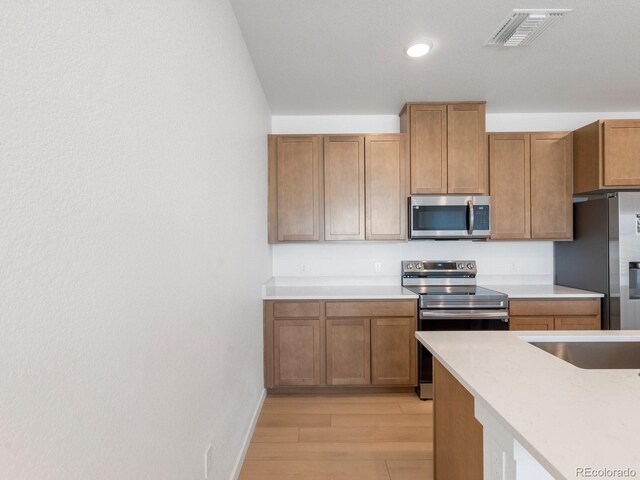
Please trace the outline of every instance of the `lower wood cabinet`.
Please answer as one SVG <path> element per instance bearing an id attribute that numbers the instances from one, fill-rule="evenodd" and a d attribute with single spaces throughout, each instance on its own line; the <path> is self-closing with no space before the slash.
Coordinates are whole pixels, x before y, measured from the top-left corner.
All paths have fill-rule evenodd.
<path id="1" fill-rule="evenodd" d="M 320 319 L 276 319 L 273 323 L 274 380 L 274 385 L 282 386 L 291 385 L 320 385 Z"/>
<path id="2" fill-rule="evenodd" d="M 561 300 L 513 300 L 509 301 L 510 319 L 510 330 L 601 330 L 601 301 L 598 297 L 591 299 Z"/>
<path id="3" fill-rule="evenodd" d="M 372 383 L 382 385 L 410 385 L 415 383 L 416 369 L 417 346 L 415 337 L 416 323 L 414 318 L 385 318 L 371 318 L 371 359 Z"/>
<path id="4" fill-rule="evenodd" d="M 331 385 L 358 385 L 369 384 L 371 379 L 370 356 L 370 320 L 366 318 L 346 319 L 326 319 L 326 384 Z"/>
<path id="5" fill-rule="evenodd" d="M 267 388 L 294 387 L 387 386 L 409 387 L 417 384 L 417 342 L 415 338 L 417 305 L 415 301 L 312 301 L 304 302 L 282 301 L 264 301 L 264 320 L 265 384 Z"/>
<path id="6" fill-rule="evenodd" d="M 555 328 L 554 317 L 545 317 L 511 316 L 510 321 L 510 330 L 554 330 Z"/>

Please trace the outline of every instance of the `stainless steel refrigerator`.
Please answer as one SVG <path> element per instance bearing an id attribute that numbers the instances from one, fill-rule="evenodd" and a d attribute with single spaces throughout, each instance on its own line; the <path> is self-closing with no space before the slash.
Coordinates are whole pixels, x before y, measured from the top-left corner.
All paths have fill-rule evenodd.
<path id="1" fill-rule="evenodd" d="M 554 250 L 555 284 L 605 293 L 602 307 L 602 329 L 640 329 L 640 192 L 624 192 L 601 197 L 591 198 L 585 201 L 574 203 L 574 242 L 555 242 Z"/>

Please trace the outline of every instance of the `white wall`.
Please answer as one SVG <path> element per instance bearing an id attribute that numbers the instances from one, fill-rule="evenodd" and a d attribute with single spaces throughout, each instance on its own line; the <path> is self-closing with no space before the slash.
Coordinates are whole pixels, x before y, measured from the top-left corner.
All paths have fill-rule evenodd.
<path id="1" fill-rule="evenodd" d="M 395 115 L 305 115 L 273 115 L 272 120 L 272 134 L 343 133 L 399 133 L 399 117 Z M 487 113 L 486 118 L 486 128 L 488 132 L 543 131 L 566 131 L 573 130 L 599 119 L 633 119 L 640 118 L 640 112 L 570 112 L 566 113 Z"/>
<path id="2" fill-rule="evenodd" d="M 479 273 L 478 280 L 487 283 L 549 283 L 553 281 L 553 243 L 548 241 L 512 242 L 445 242 L 419 241 L 404 243 L 372 243 L 282 244 L 273 246 L 273 276 L 323 276 L 334 277 L 360 275 L 374 275 L 374 262 L 382 262 L 382 271 L 378 275 L 399 277 L 401 259 L 477 259 Z M 399 118 L 395 115 L 361 116 L 276 116 L 272 116 L 272 133 L 395 133 L 399 131 Z M 580 112 L 576 113 L 508 114 L 487 113 L 487 131 L 522 131 L 573 130 L 598 119 L 615 118 L 640 118 L 640 112 Z"/>
<path id="3" fill-rule="evenodd" d="M 105 0 L 100 2 L 35 0 L 3 2 L 0 29 L 0 473 L 2 479 L 119 479 L 203 479 L 205 446 L 214 444 L 213 479 L 229 479 L 263 387 L 260 285 L 271 275 L 271 260 L 266 238 L 266 135 L 270 129 L 270 112 L 228 0 L 191 0 L 163 2 Z M 238 258 L 251 258 L 251 275 L 238 268 Z"/>
<path id="4" fill-rule="evenodd" d="M 517 283 L 553 283 L 553 242 L 482 242 L 460 241 L 413 241 L 405 243 L 378 243 L 374 242 L 323 244 L 281 244 L 273 246 L 273 275 L 277 277 L 296 276 L 346 277 L 361 276 L 385 277 L 388 281 L 382 283 L 400 283 L 401 260 L 450 259 L 464 259 L 477 260 L 478 272 L 478 282 L 486 284 Z M 374 272 L 374 263 L 381 263 L 381 269 L 379 273 Z M 335 283 L 335 278 L 329 283 Z"/>

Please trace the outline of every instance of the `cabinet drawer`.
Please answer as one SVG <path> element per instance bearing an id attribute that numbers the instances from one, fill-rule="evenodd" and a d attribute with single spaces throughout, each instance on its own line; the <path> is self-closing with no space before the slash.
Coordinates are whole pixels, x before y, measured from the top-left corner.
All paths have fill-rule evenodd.
<path id="1" fill-rule="evenodd" d="M 509 305 L 510 316 L 543 316 L 582 315 L 586 316 L 593 315 L 598 315 L 600 312 L 600 299 L 582 299 L 580 300 L 510 300 Z"/>
<path id="2" fill-rule="evenodd" d="M 601 329 L 599 316 L 586 317 L 570 316 L 564 317 L 555 317 L 555 330 L 599 330 Z"/>
<path id="3" fill-rule="evenodd" d="M 278 318 L 320 318 L 320 302 L 273 302 L 273 317 Z"/>
<path id="4" fill-rule="evenodd" d="M 527 331 L 548 330 L 554 330 L 554 317 L 517 317 L 511 316 L 509 328 L 511 330 Z"/>
<path id="5" fill-rule="evenodd" d="M 377 317 L 386 316 L 409 317 L 414 317 L 417 312 L 417 303 L 414 301 L 352 301 L 339 302 L 326 302 L 326 317 Z"/>

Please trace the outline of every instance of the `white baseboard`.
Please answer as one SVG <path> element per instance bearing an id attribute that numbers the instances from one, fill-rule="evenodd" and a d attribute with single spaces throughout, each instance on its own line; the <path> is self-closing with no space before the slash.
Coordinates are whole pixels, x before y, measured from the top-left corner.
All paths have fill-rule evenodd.
<path id="1" fill-rule="evenodd" d="M 233 471 L 232 470 L 231 480 L 238 480 L 243 464 L 244 460 L 250 444 L 258 419 L 267 393 L 266 389 L 263 389 L 253 414 L 249 428 L 244 437 L 242 448 L 235 463 Z"/>

